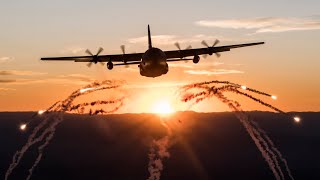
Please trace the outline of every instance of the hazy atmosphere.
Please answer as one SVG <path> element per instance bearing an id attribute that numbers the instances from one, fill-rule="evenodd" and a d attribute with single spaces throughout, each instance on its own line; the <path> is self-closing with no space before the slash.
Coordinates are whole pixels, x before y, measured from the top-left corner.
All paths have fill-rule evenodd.
<path id="1" fill-rule="evenodd" d="M 320 57 L 320 1 L 312 0 L 303 1 L 299 0 L 265 1 L 244 0 L 154 1 L 139 0 L 135 1 L 69 0 L 44 1 L 34 0 L 25 2 L 5 1 L 0 4 L 0 151 L 0 178 L 5 180 L 18 179 L 55 179 L 144 179 L 148 180 L 185 179 L 209 179 L 310 180 L 320 180 L 320 170 L 318 153 L 320 149 L 320 83 L 319 79 Z"/>

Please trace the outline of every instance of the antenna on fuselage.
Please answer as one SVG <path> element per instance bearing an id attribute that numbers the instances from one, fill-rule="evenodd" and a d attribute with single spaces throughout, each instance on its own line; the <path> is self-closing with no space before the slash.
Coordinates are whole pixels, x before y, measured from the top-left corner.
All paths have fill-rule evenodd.
<path id="1" fill-rule="evenodd" d="M 152 47 L 151 35 L 150 31 L 150 27 L 148 24 L 148 45 L 150 50 Z"/>

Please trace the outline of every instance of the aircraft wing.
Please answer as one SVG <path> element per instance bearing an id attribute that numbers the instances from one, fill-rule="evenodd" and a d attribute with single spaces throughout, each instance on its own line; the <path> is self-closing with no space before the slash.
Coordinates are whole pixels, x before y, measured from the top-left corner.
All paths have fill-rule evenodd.
<path id="1" fill-rule="evenodd" d="M 57 57 L 47 57 L 41 58 L 41 60 L 48 61 L 64 61 L 85 62 L 123 62 L 127 63 L 132 62 L 140 62 L 142 57 L 143 53 L 132 53 L 130 54 L 118 54 L 104 55 L 82 56 Z M 253 43 L 241 44 L 222 46 L 218 46 L 203 48 L 191 49 L 181 50 L 165 51 L 166 56 L 168 60 L 168 61 L 172 61 L 187 60 L 182 58 L 198 55 L 210 54 L 217 53 L 226 51 L 230 51 L 231 49 L 243 47 L 252 46 L 263 44 L 265 43 L 263 42 L 256 42 L 258 43 Z"/>
<path id="2" fill-rule="evenodd" d="M 48 61 L 65 61 L 84 62 L 110 62 L 108 61 L 115 62 L 130 62 L 141 61 L 141 60 L 143 53 L 132 53 L 130 54 L 121 54 L 103 55 L 83 56 L 79 56 L 61 57 L 47 57 L 41 58 L 41 60 Z"/>
<path id="3" fill-rule="evenodd" d="M 257 45 L 264 44 L 264 42 L 257 42 L 255 43 L 251 43 L 241 44 L 222 46 L 218 46 L 203 48 L 191 49 L 181 50 L 167 51 L 163 52 L 165 53 L 168 60 L 173 59 L 173 61 L 178 61 L 177 57 L 178 58 L 180 58 L 182 60 L 187 60 L 182 58 L 191 56 L 202 55 L 207 54 L 212 55 L 212 54 L 221 52 L 230 51 L 231 49 Z"/>

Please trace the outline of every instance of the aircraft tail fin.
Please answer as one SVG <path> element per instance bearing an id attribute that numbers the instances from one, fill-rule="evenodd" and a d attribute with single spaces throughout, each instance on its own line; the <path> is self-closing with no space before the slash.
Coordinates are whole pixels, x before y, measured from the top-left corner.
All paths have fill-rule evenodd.
<path id="1" fill-rule="evenodd" d="M 150 50 L 152 47 L 151 35 L 150 31 L 150 27 L 148 24 L 148 46 Z"/>

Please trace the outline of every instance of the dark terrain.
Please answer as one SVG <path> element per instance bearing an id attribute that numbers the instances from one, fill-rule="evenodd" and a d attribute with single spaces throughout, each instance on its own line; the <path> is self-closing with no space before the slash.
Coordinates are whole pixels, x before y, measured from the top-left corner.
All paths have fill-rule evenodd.
<path id="1" fill-rule="evenodd" d="M 65 115 L 65 120 L 58 127 L 54 138 L 51 143 L 46 149 L 42 160 L 34 172 L 32 179 L 44 180 L 71 179 L 146 179 L 149 174 L 147 169 L 149 148 L 153 138 L 158 139 L 166 135 L 166 130 L 161 124 L 158 116 L 151 114 L 123 114 L 121 115 L 91 116 L 83 115 Z M 173 144 L 169 150 L 171 157 L 164 160 L 164 169 L 160 179 L 274 179 L 273 175 L 263 157 L 238 119 L 231 113 L 205 113 L 181 112 L 171 116 L 170 122 L 173 126 Z M 314 180 L 320 180 L 320 113 L 297 113 L 302 119 L 301 123 L 297 124 L 293 120 L 275 113 L 263 112 L 250 112 L 250 114 L 268 134 L 287 161 L 295 179 Z M 19 129 L 19 125 L 24 120 L 29 120 L 33 113 L 12 113 L 2 112 L 0 116 L 0 176 L 2 180 L 16 150 L 20 149 L 25 142 L 32 128 L 23 133 Z M 18 167 L 9 179 L 25 179 L 28 171 L 37 155 L 36 147 L 30 149 Z M 32 125 L 40 122 L 39 117 Z"/>

